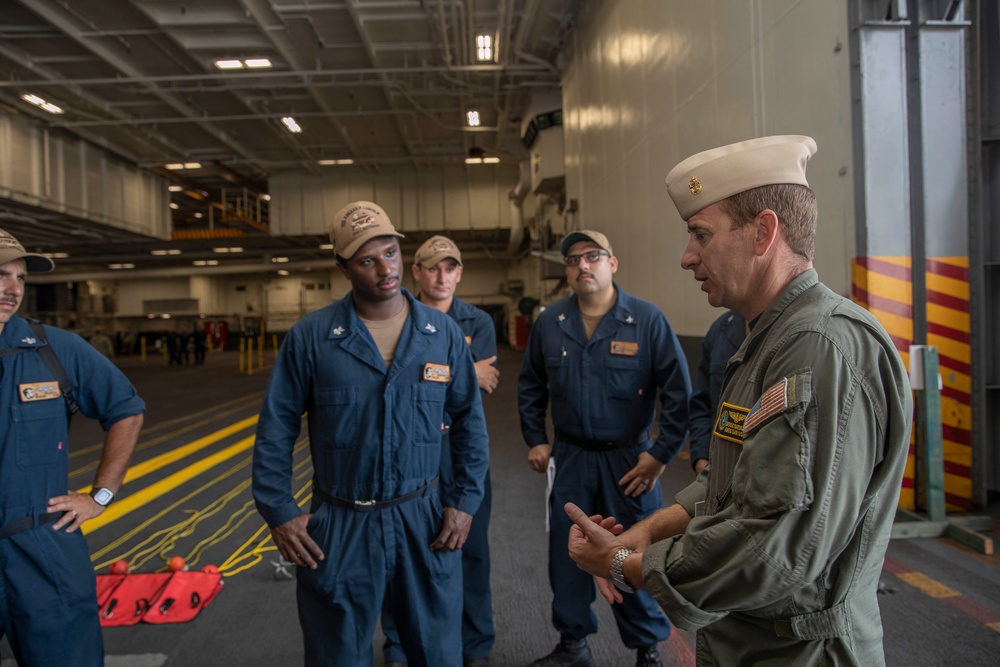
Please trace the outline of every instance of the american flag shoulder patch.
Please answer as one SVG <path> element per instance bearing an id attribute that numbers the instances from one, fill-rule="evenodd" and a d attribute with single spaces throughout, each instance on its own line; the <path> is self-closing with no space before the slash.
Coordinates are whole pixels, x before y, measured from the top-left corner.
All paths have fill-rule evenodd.
<path id="1" fill-rule="evenodd" d="M 784 378 L 763 393 L 761 397 L 751 409 L 744 423 L 744 434 L 748 434 L 758 426 L 772 417 L 785 411 L 794 402 L 795 392 L 795 376 Z"/>

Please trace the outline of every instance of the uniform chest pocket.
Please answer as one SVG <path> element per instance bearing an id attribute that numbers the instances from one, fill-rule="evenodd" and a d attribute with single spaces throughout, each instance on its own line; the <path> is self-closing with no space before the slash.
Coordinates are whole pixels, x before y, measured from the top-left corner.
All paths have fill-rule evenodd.
<path id="1" fill-rule="evenodd" d="M 620 400 L 632 401 L 641 399 L 646 388 L 648 372 L 648 365 L 644 365 L 641 356 L 612 355 L 606 359 L 606 376 L 608 392 L 611 397 Z"/>
<path id="2" fill-rule="evenodd" d="M 442 437 L 442 426 L 445 416 L 444 409 L 448 385 L 443 383 L 429 382 L 422 382 L 413 386 L 412 391 L 412 420 L 411 435 L 414 445 L 433 446 L 440 445 Z"/>
<path id="3" fill-rule="evenodd" d="M 359 391 L 357 387 L 316 389 L 313 409 L 310 413 L 309 420 L 318 420 L 319 432 L 325 435 L 323 442 L 330 442 L 333 449 L 352 449 L 358 446 L 360 411 L 358 403 Z"/>
<path id="4" fill-rule="evenodd" d="M 568 369 L 565 356 L 546 357 L 545 364 L 550 396 L 558 398 L 565 398 L 567 394 L 568 374 Z"/>
<path id="5" fill-rule="evenodd" d="M 67 427 L 65 401 L 60 399 L 31 402 L 12 406 L 11 411 L 11 418 L 16 446 L 16 460 L 19 467 L 27 469 L 53 465 L 66 455 Z"/>

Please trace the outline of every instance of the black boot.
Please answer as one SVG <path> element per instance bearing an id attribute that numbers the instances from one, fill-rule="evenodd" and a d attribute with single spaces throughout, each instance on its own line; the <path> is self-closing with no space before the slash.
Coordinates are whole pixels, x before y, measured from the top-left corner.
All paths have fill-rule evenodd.
<path id="1" fill-rule="evenodd" d="M 593 661 L 586 639 L 575 640 L 563 635 L 558 644 L 550 654 L 531 663 L 529 667 L 592 667 Z"/>
<path id="2" fill-rule="evenodd" d="M 637 649 L 636 667 L 662 667 L 661 657 L 659 653 L 657 645 L 654 644 Z"/>

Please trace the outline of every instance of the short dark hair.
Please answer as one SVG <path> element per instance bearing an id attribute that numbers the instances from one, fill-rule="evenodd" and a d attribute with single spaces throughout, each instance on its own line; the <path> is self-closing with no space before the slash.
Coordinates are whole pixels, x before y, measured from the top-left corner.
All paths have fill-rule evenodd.
<path id="1" fill-rule="evenodd" d="M 814 258 L 818 213 L 818 207 L 814 192 L 806 186 L 795 184 L 772 184 L 755 188 L 735 194 L 721 201 L 719 206 L 733 221 L 733 230 L 742 227 L 750 222 L 763 210 L 770 209 L 776 213 L 781 227 L 792 251 L 811 262 Z"/>

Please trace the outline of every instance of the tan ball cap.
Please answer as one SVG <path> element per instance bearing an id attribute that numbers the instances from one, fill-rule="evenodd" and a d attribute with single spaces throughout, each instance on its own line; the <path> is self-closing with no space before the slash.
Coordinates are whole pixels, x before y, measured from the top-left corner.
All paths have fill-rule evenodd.
<path id="1" fill-rule="evenodd" d="M 590 241 L 607 251 L 611 256 L 615 256 L 612 247 L 608 239 L 603 233 L 591 230 L 582 230 L 572 232 L 565 237 L 561 243 L 560 250 L 565 257 L 573 244 L 583 241 Z"/>
<path id="2" fill-rule="evenodd" d="M 435 235 L 422 244 L 415 254 L 414 263 L 426 268 L 432 268 L 445 259 L 453 259 L 461 266 L 463 266 L 460 251 L 456 244 L 450 239 L 444 236 L 439 235 Z"/>
<path id="3" fill-rule="evenodd" d="M 29 272 L 44 273 L 52 271 L 54 267 L 52 260 L 40 254 L 26 252 L 24 248 L 14 237 L 4 230 L 0 229 L 0 265 L 6 264 L 17 259 L 25 259 L 26 267 Z"/>
<path id="4" fill-rule="evenodd" d="M 669 194 L 681 217 L 686 220 L 699 211 L 732 195 L 765 185 L 780 184 L 796 184 L 809 187 L 805 174 L 807 162 L 817 150 L 816 142 L 810 137 L 798 135 L 780 135 L 759 138 L 719 147 L 696 154 L 682 161 L 670 171 L 665 180 Z"/>
<path id="5" fill-rule="evenodd" d="M 336 254 L 344 259 L 350 259 L 366 241 L 379 236 L 390 236 L 405 237 L 396 231 L 385 211 L 375 203 L 364 201 L 355 201 L 342 208 L 335 216 L 330 228 L 330 236 Z"/>

